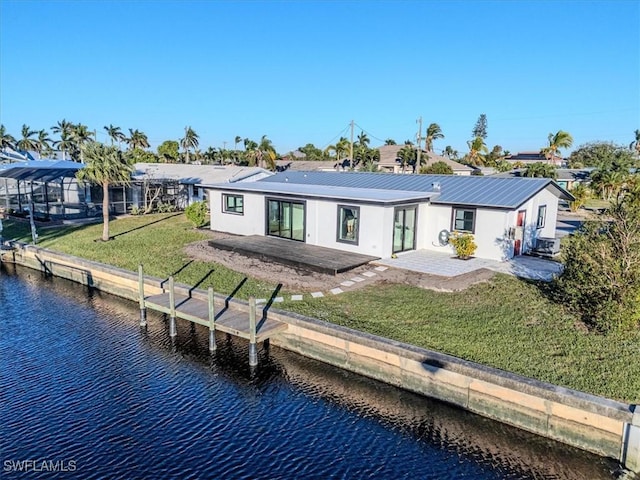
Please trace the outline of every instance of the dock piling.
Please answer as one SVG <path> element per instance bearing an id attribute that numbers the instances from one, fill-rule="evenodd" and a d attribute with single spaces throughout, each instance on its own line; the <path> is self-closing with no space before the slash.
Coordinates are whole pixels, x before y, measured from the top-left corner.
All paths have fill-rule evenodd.
<path id="1" fill-rule="evenodd" d="M 252 296 L 249 300 L 249 366 L 254 367 L 258 365 L 258 361 L 256 341 L 256 299 Z"/>
<path id="2" fill-rule="evenodd" d="M 208 292 L 208 302 L 209 324 L 209 351 L 212 352 L 216 351 L 217 348 L 215 336 L 215 317 L 214 294 L 213 287 L 209 287 Z"/>
<path id="3" fill-rule="evenodd" d="M 176 316 L 175 299 L 174 284 L 174 280 L 173 276 L 169 276 L 169 293 L 170 313 L 170 317 L 169 334 L 171 338 L 177 336 Z"/>
<path id="4" fill-rule="evenodd" d="M 143 264 L 139 264 L 138 270 L 139 276 L 139 293 L 140 315 L 140 327 L 146 328 L 147 326 L 146 309 L 145 305 L 144 288 L 144 281 Z"/>

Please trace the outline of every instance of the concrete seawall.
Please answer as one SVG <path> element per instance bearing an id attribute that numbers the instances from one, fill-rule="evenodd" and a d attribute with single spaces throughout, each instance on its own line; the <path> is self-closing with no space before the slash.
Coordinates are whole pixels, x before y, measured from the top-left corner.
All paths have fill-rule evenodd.
<path id="1" fill-rule="evenodd" d="M 629 470 L 640 473 L 640 408 L 600 397 L 538 381 L 443 354 L 394 341 L 287 312 L 270 310 L 269 316 L 288 324 L 288 329 L 271 339 L 272 344 L 333 365 L 427 396 L 438 399 L 476 413 L 597 454 L 619 460 Z M 71 280 L 116 295 L 138 301 L 138 277 L 136 273 L 31 246 L 17 245 L 15 251 L 3 253 L 4 260 L 39 270 L 47 274 Z M 163 279 L 146 277 L 145 292 L 151 294 L 162 293 Z M 176 285 L 176 291 L 189 292 L 195 297 L 206 299 L 207 291 Z M 234 301 L 234 308 L 246 309 L 246 302 Z"/>

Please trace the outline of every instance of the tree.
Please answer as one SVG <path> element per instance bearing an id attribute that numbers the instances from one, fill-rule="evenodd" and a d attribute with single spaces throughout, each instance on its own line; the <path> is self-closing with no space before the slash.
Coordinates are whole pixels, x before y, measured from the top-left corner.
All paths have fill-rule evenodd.
<path id="1" fill-rule="evenodd" d="M 74 161 L 83 161 L 83 155 L 82 146 L 93 140 L 87 126 L 80 123 L 76 125 L 72 125 L 70 134 L 68 138 L 71 145 L 71 156 Z"/>
<path id="2" fill-rule="evenodd" d="M 492 149 L 487 156 L 486 161 L 487 166 L 496 166 L 497 162 L 505 156 L 500 145 L 495 145 Z"/>
<path id="3" fill-rule="evenodd" d="M 504 173 L 502 172 L 507 172 L 513 169 L 513 165 L 511 163 L 504 159 L 499 159 L 495 164 L 495 169 L 499 172 Z"/>
<path id="4" fill-rule="evenodd" d="M 557 179 L 557 174 L 556 167 L 551 164 L 540 162 L 536 162 L 527 166 L 527 167 L 523 175 L 525 177 L 542 178 L 546 178 Z"/>
<path id="5" fill-rule="evenodd" d="M 349 149 L 350 142 L 345 137 L 341 137 L 334 145 L 330 145 L 326 147 L 325 152 L 324 150 L 325 155 L 330 155 L 333 151 L 335 154 L 337 163 L 340 164 L 340 161 L 344 158 L 346 158 L 347 153 Z"/>
<path id="6" fill-rule="evenodd" d="M 103 227 L 102 240 L 107 242 L 110 238 L 109 233 L 109 186 L 113 184 L 129 184 L 133 169 L 129 153 L 124 153 L 114 146 L 107 146 L 98 142 L 91 142 L 82 146 L 85 163 L 85 167 L 79 170 L 76 175 L 78 181 L 82 184 L 92 183 L 102 186 L 103 196 L 102 210 L 103 214 Z"/>
<path id="7" fill-rule="evenodd" d="M 271 140 L 266 136 L 268 135 L 263 135 L 260 142 L 257 147 L 256 152 L 258 164 L 261 168 L 266 168 L 272 171 L 275 171 L 276 167 L 275 161 L 277 156 L 276 152 Z"/>
<path id="8" fill-rule="evenodd" d="M 108 127 L 106 126 L 103 127 L 107 134 L 111 140 L 111 145 L 114 145 L 114 143 L 117 143 L 119 148 L 121 142 L 126 140 L 126 137 L 119 127 L 113 126 L 111 123 Z"/>
<path id="9" fill-rule="evenodd" d="M 466 157 L 466 161 L 469 165 L 478 166 L 483 166 L 485 163 L 485 155 L 488 154 L 488 149 L 485 144 L 483 139 L 481 136 L 477 136 L 474 140 L 466 142 L 470 150 Z"/>
<path id="10" fill-rule="evenodd" d="M 18 150 L 23 151 L 21 152 L 36 151 L 37 149 L 37 139 L 30 138 L 37 133 L 35 130 L 31 130 L 30 127 L 25 124 L 23 124 L 21 131 L 22 137 L 16 144 Z"/>
<path id="11" fill-rule="evenodd" d="M 426 166 L 421 167 L 419 173 L 422 174 L 434 174 L 453 175 L 453 169 L 446 163 L 442 161 L 438 161 L 433 163 L 432 165 Z"/>
<path id="12" fill-rule="evenodd" d="M 15 149 L 17 144 L 15 137 L 7 133 L 4 125 L 0 125 L 0 149 L 4 150 L 4 149 L 8 148 Z"/>
<path id="13" fill-rule="evenodd" d="M 443 151 L 443 155 L 452 160 L 457 160 L 458 158 L 459 153 L 449 145 L 447 145 Z"/>
<path id="14" fill-rule="evenodd" d="M 568 162 L 569 168 L 595 167 L 602 170 L 617 169 L 623 169 L 627 170 L 636 163 L 632 153 L 629 149 L 611 142 L 590 142 L 580 146 L 569 155 Z"/>
<path id="15" fill-rule="evenodd" d="M 636 156 L 640 156 L 640 130 L 636 129 L 634 133 L 635 137 L 635 140 L 630 143 L 629 148 L 630 150 L 634 151 Z"/>
<path id="16" fill-rule="evenodd" d="M 185 136 L 180 141 L 180 145 L 185 152 L 185 162 L 190 163 L 189 155 L 191 147 L 195 149 L 199 146 L 199 137 L 197 133 L 189 126 L 185 128 Z"/>
<path id="17" fill-rule="evenodd" d="M 137 129 L 134 130 L 130 129 L 129 130 L 130 135 L 128 139 L 125 139 L 128 144 L 129 150 L 133 150 L 137 148 L 140 149 L 145 149 L 150 147 L 148 140 L 147 135 Z"/>
<path id="18" fill-rule="evenodd" d="M 591 185 L 594 191 L 600 194 L 603 200 L 611 200 L 623 187 L 628 177 L 629 173 L 622 170 L 608 169 L 597 169 L 591 173 Z"/>
<path id="19" fill-rule="evenodd" d="M 357 138 L 358 145 L 367 148 L 370 142 L 369 138 L 365 132 L 361 131 Z"/>
<path id="20" fill-rule="evenodd" d="M 584 205 L 586 201 L 590 196 L 590 192 L 588 187 L 584 183 L 580 182 L 581 183 L 576 183 L 570 191 L 570 192 L 575 199 L 569 203 L 569 208 L 571 212 L 576 212 Z"/>
<path id="21" fill-rule="evenodd" d="M 441 127 L 436 123 L 431 123 L 427 128 L 426 132 L 425 145 L 427 152 L 433 152 L 433 142 L 438 139 L 441 139 L 445 137 L 441 130 Z"/>
<path id="22" fill-rule="evenodd" d="M 396 141 L 393 139 L 389 138 L 385 140 L 385 145 L 397 145 Z"/>
<path id="23" fill-rule="evenodd" d="M 41 158 L 43 153 L 46 155 L 50 154 L 52 150 L 51 145 L 52 147 L 52 141 L 48 134 L 46 130 L 42 129 L 37 132 L 38 133 L 37 146 L 36 150 Z"/>
<path id="24" fill-rule="evenodd" d="M 472 132 L 472 136 L 475 138 L 479 137 L 483 139 L 483 140 L 487 138 L 487 119 L 486 114 L 482 113 L 479 117 L 476 123 Z"/>
<path id="25" fill-rule="evenodd" d="M 60 135 L 60 140 L 54 142 L 54 146 L 56 146 L 63 154 L 63 160 L 66 160 L 66 152 L 73 150 L 73 142 L 71 136 L 74 125 L 70 122 L 66 121 L 66 119 L 57 122 L 57 124 L 51 127 L 52 133 Z"/>
<path id="26" fill-rule="evenodd" d="M 573 143 L 573 139 L 571 135 L 567 132 L 560 130 L 554 134 L 549 132 L 548 139 L 548 146 L 544 147 L 539 152 L 544 155 L 550 161 L 552 161 L 554 157 L 558 156 L 559 150 L 563 148 L 570 148 Z"/>
<path id="27" fill-rule="evenodd" d="M 314 144 L 308 143 L 303 147 L 299 147 L 298 150 L 305 155 L 305 160 L 318 161 L 325 160 L 325 157 L 321 149 L 317 148 Z"/>
<path id="28" fill-rule="evenodd" d="M 407 166 L 411 166 L 414 168 L 417 161 L 417 151 L 411 143 L 404 145 L 398 152 L 397 156 L 400 161 L 401 168 L 403 173 L 404 173 Z"/>
<path id="29" fill-rule="evenodd" d="M 179 158 L 179 142 L 171 140 L 167 140 L 162 143 L 157 149 L 158 156 L 160 160 L 164 163 L 176 163 Z"/>
<path id="30" fill-rule="evenodd" d="M 640 300 L 640 193 L 639 182 L 632 182 L 627 190 L 622 191 L 605 214 L 585 223 L 580 231 L 571 236 L 564 249 L 563 257 L 565 268 L 556 283 L 559 299 L 581 317 L 585 324 L 603 332 L 624 328 L 637 328 L 640 324 L 640 310 L 637 305 Z"/>

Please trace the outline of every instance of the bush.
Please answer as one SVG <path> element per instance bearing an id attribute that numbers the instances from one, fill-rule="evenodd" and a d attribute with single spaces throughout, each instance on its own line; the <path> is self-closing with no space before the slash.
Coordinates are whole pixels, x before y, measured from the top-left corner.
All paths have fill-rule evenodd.
<path id="1" fill-rule="evenodd" d="M 187 218 L 196 228 L 200 228 L 206 224 L 208 220 L 208 216 L 207 201 L 201 201 L 199 202 L 195 202 L 188 206 L 185 210 L 185 214 Z"/>
<path id="2" fill-rule="evenodd" d="M 449 239 L 449 242 L 454 248 L 458 257 L 464 259 L 470 258 L 475 252 L 477 248 L 477 244 L 473 241 L 473 235 L 469 233 L 464 233 L 454 232 Z"/>

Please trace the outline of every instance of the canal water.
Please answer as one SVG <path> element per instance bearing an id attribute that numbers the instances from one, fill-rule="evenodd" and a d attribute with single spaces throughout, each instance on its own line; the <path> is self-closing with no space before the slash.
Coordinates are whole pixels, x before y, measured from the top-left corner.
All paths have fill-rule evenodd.
<path id="1" fill-rule="evenodd" d="M 0 271 L 0 458 L 3 478 L 296 479 L 615 479 L 619 474 L 617 463 L 559 444 L 428 399 L 316 362 L 277 348 L 260 351 L 260 366 L 252 371 L 248 366 L 247 343 L 218 336 L 219 351 L 213 356 L 207 352 L 207 330 L 178 321 L 178 339 L 170 341 L 166 319 L 150 314 L 147 332 L 138 327 L 138 305 L 58 279 L 45 279 L 32 270 Z"/>

